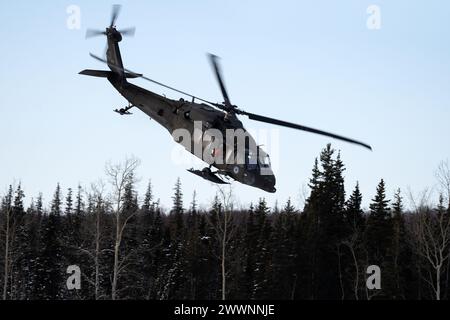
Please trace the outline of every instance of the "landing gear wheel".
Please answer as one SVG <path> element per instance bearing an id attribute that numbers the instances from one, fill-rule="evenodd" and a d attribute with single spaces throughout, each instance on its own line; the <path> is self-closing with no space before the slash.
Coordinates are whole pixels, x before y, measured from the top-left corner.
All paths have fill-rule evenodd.
<path id="1" fill-rule="evenodd" d="M 233 173 L 236 175 L 238 175 L 240 171 L 240 167 L 236 165 L 236 166 L 233 167 Z"/>

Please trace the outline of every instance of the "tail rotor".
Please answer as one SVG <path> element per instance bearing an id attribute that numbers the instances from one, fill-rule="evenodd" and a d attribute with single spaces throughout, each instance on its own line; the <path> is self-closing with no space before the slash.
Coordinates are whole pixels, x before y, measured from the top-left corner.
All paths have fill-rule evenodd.
<path id="1" fill-rule="evenodd" d="M 116 23 L 121 11 L 121 5 L 113 5 L 111 17 L 111 20 L 109 26 L 105 31 L 94 29 L 88 29 L 86 33 L 86 39 L 104 35 L 105 36 L 110 36 L 108 35 L 116 36 L 120 35 L 120 40 L 122 36 L 129 36 L 133 37 L 135 35 L 135 31 L 136 31 L 135 27 L 127 28 L 119 30 L 116 29 Z"/>

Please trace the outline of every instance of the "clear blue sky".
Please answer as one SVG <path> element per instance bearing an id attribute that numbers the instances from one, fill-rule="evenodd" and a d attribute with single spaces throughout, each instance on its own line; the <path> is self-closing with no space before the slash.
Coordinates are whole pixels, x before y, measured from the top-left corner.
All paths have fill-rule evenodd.
<path id="1" fill-rule="evenodd" d="M 125 67 L 214 101 L 220 101 L 220 94 L 205 55 L 208 51 L 221 56 L 227 85 L 232 101 L 246 110 L 327 130 L 369 142 L 374 148 L 374 152 L 349 144 L 288 129 L 280 129 L 280 165 L 277 171 L 278 191 L 274 196 L 235 182 L 234 187 L 240 204 L 245 205 L 264 196 L 272 206 L 277 198 L 283 204 L 290 196 L 297 203 L 300 187 L 308 182 L 314 159 L 329 141 L 341 151 L 346 167 L 346 185 L 348 193 L 359 179 L 366 207 L 373 196 L 378 180 L 385 178 L 390 197 L 396 188 L 418 190 L 435 184 L 433 173 L 438 162 L 450 156 L 450 36 L 450 3 L 446 1 L 383 1 L 377 0 L 313 1 L 122 1 L 124 6 L 118 22 L 119 27 L 137 26 L 136 37 L 120 43 Z M 28 1 L 1 2 L 0 19 L 0 38 L 2 42 L 0 85 L 0 192 L 4 192 L 9 183 L 22 181 L 28 199 L 42 191 L 48 202 L 58 181 L 65 188 L 86 185 L 104 176 L 105 161 L 119 161 L 132 154 L 141 159 L 139 190 L 144 190 L 148 179 L 152 179 L 156 194 L 165 206 L 170 206 L 173 186 L 177 177 L 182 179 L 186 203 L 190 202 L 192 191 L 196 189 L 201 203 L 207 204 L 216 193 L 211 184 L 187 173 L 186 167 L 173 164 L 171 155 L 174 145 L 168 133 L 141 113 L 124 118 L 111 111 L 126 103 L 105 80 L 78 76 L 78 72 L 84 68 L 103 69 L 103 65 L 88 57 L 90 51 L 101 55 L 105 45 L 104 38 L 85 40 L 84 35 L 87 27 L 104 28 L 108 25 L 112 1 Z M 81 30 L 68 30 L 66 8 L 72 3 L 81 7 Z M 381 10 L 381 30 L 369 30 L 366 25 L 368 5 L 377 4 Z M 179 95 L 136 79 L 137 84 L 173 98 Z M 247 128 L 265 128 L 269 127 L 242 119 Z"/>

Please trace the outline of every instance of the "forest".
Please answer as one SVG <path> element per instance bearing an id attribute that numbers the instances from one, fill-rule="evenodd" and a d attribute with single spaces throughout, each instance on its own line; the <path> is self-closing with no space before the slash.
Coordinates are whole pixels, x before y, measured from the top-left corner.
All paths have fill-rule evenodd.
<path id="1" fill-rule="evenodd" d="M 146 193 L 141 196 L 136 190 L 136 171 L 139 161 L 133 158 L 120 163 L 107 165 L 105 183 L 65 190 L 58 185 L 47 206 L 41 193 L 25 207 L 25 194 L 21 185 L 10 186 L 0 200 L 0 286 L 2 300 L 292 300 L 387 300 L 443 300 L 449 298 L 450 280 L 450 173 L 448 162 L 442 162 L 436 170 L 437 193 L 426 189 L 418 197 L 399 189 L 394 195 L 387 195 L 384 179 L 375 187 L 376 193 L 367 211 L 362 208 L 362 195 L 357 183 L 347 195 L 344 186 L 345 166 L 339 153 L 327 144 L 312 166 L 308 195 L 302 208 L 296 208 L 291 201 L 270 209 L 264 198 L 257 199 L 247 208 L 236 208 L 232 187 L 217 188 L 217 196 L 207 209 L 201 209 L 194 196 L 190 203 L 185 203 L 180 179 L 175 183 L 172 210 L 164 210 L 154 195 L 158 188 L 149 183 Z M 68 290 L 66 282 L 69 275 L 66 271 L 69 265 L 78 265 L 81 271 L 81 290 Z M 367 287 L 367 266 L 378 265 L 381 271 L 381 290 L 372 290 Z M 411 204 L 406 209 L 405 200 Z"/>

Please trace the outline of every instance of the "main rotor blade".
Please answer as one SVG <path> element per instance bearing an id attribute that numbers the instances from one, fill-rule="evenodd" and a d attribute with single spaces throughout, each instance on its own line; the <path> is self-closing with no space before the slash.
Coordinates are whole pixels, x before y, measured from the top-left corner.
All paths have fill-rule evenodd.
<path id="1" fill-rule="evenodd" d="M 137 78 L 141 78 L 148 81 L 178 93 L 182 94 L 186 96 L 203 102 L 217 107 L 217 104 L 185 92 L 177 89 L 173 87 L 166 85 L 162 83 L 146 77 L 142 74 L 137 73 L 125 68 L 123 68 L 117 65 L 111 65 L 118 69 L 130 74 L 136 77 Z M 106 64 L 108 64 L 107 60 L 101 58 L 91 53 L 90 52 L 90 56 L 95 59 Z"/>
<path id="2" fill-rule="evenodd" d="M 221 69 L 218 62 L 218 57 L 212 54 L 209 54 L 209 57 L 214 70 L 218 82 L 224 99 L 225 105 L 229 108 L 233 108 L 232 104 L 231 103 L 226 89 L 223 80 Z"/>
<path id="3" fill-rule="evenodd" d="M 371 146 L 362 142 L 331 133 L 316 129 L 296 124 L 267 117 L 262 116 L 255 114 L 249 113 L 241 110 L 240 114 L 245 115 L 249 117 L 249 119 L 261 122 L 282 126 L 290 128 L 309 132 L 317 134 L 326 136 L 340 140 L 355 144 L 362 146 L 370 150 L 372 150 Z"/>
<path id="4" fill-rule="evenodd" d="M 121 10 L 121 5 L 119 5 L 115 4 L 117 5 L 113 5 L 113 7 L 111 19 L 110 28 L 111 28 L 116 25 L 115 24 L 119 15 L 119 14 Z"/>
<path id="5" fill-rule="evenodd" d="M 98 30 L 92 29 L 87 29 L 86 34 L 86 39 L 91 38 L 96 36 L 105 35 L 107 34 L 105 33 L 107 32 Z"/>
<path id="6" fill-rule="evenodd" d="M 119 33 L 123 36 L 129 36 L 133 37 L 135 34 L 136 28 L 134 27 L 130 27 L 132 28 L 121 29 L 123 30 L 118 30 Z"/>

